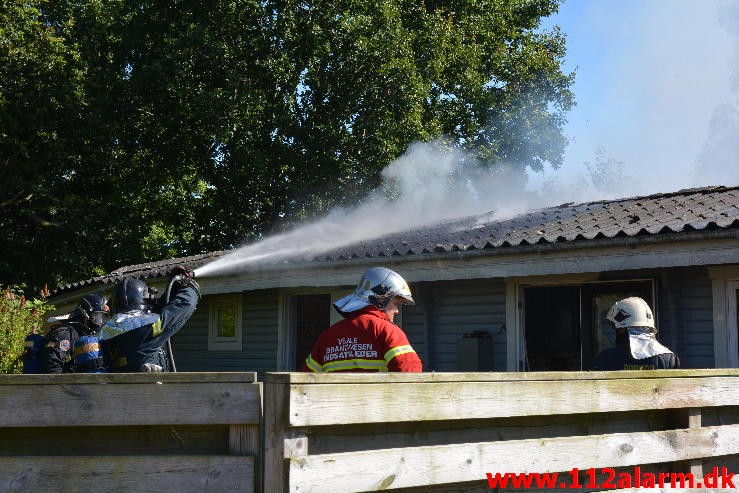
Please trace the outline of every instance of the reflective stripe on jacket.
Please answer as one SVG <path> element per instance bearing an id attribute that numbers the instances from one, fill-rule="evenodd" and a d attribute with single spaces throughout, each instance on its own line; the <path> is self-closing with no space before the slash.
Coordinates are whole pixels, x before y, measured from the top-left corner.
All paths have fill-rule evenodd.
<path id="1" fill-rule="evenodd" d="M 303 371 L 322 372 L 386 372 L 390 371 L 409 372 L 422 372 L 421 361 L 401 328 L 391 322 L 384 312 L 372 306 L 369 306 L 350 314 L 321 334 L 313 349 L 306 359 Z"/>
<path id="2" fill-rule="evenodd" d="M 101 337 L 109 371 L 116 372 L 135 372 L 144 371 L 145 365 L 167 366 L 162 348 L 168 339 L 178 332 L 195 310 L 199 299 L 198 291 L 189 285 L 178 289 L 172 293 L 172 298 L 162 309 L 160 313 L 146 313 L 116 314 L 101 331 Z"/>

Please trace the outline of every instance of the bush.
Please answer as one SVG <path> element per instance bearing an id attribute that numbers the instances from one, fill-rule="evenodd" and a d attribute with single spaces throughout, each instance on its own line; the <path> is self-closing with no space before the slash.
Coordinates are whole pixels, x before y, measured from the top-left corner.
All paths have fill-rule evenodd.
<path id="1" fill-rule="evenodd" d="M 25 338 L 29 333 L 42 331 L 44 316 L 48 311 L 53 310 L 53 306 L 49 305 L 46 300 L 49 293 L 45 288 L 40 294 L 40 298 L 29 301 L 22 293 L 21 286 L 6 287 L 4 291 L 0 289 L 0 373 L 22 373 L 22 358 Z"/>

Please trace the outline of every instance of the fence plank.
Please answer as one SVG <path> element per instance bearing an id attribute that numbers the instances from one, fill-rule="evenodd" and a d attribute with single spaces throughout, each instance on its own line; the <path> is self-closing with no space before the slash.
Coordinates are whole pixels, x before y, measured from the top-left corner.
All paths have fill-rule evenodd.
<path id="1" fill-rule="evenodd" d="M 562 379 L 545 381 L 493 382 L 472 382 L 465 380 L 452 382 L 408 383 L 375 383 L 377 379 L 361 383 L 337 385 L 290 384 L 289 422 L 290 426 L 307 426 L 360 423 L 477 419 L 520 416 L 630 411 L 634 410 L 724 406 L 739 405 L 739 387 L 735 375 L 698 378 L 664 378 L 583 380 Z"/>
<path id="2" fill-rule="evenodd" d="M 272 372 L 265 375 L 265 383 L 300 384 L 343 384 L 366 383 L 428 383 L 451 382 L 500 382 L 581 380 L 636 379 L 672 377 L 696 378 L 728 376 L 739 377 L 739 369 L 721 368 L 719 369 L 695 369 L 623 371 L 523 372 L 463 372 L 389 373 L 328 373 Z"/>
<path id="3" fill-rule="evenodd" d="M 191 382 L 152 384 L 148 389 L 140 383 L 117 383 L 113 385 L 98 383 L 13 385 L 0 385 L 0 427 L 31 427 L 64 426 L 69 423 L 84 426 L 221 424 L 258 424 L 260 420 L 261 396 L 261 384 L 238 382 L 213 382 L 207 381 L 202 383 Z M 33 410 L 33 412 L 23 412 L 18 410 Z"/>
<path id="4" fill-rule="evenodd" d="M 254 492 L 254 464 L 251 456 L 107 456 L 102 458 L 84 457 L 0 457 L 0 491 L 66 492 L 135 491 L 148 491 L 186 493 L 237 491 Z"/>
<path id="5" fill-rule="evenodd" d="M 81 454 L 97 456 L 114 455 L 137 455 L 141 454 L 162 455 L 226 455 L 233 452 L 229 450 L 229 435 L 227 426 L 210 426 L 206 425 L 186 426 L 91 426 L 81 427 L 69 425 L 56 427 L 10 428 L 0 429 L 0 456 L 23 456 L 27 455 L 40 456 L 53 455 L 57 456 L 66 455 L 73 456 Z"/>
<path id="6" fill-rule="evenodd" d="M 260 446 L 260 434 L 258 425 L 229 425 L 229 453 L 236 455 L 249 455 L 258 453 Z"/>
<path id="7" fill-rule="evenodd" d="M 688 414 L 688 422 L 689 428 L 701 428 L 702 417 L 700 408 L 691 408 L 687 410 Z M 698 459 L 690 461 L 690 471 L 694 476 L 702 481 L 703 477 L 703 465 L 702 460 Z"/>
<path id="8" fill-rule="evenodd" d="M 254 457 L 254 461 L 253 465 L 254 471 L 254 483 L 256 492 L 261 492 L 261 451 L 260 451 L 262 443 L 260 429 L 259 425 L 230 425 L 228 434 L 229 436 L 229 452 L 234 455 L 250 455 Z"/>
<path id="9" fill-rule="evenodd" d="M 92 374 L 0 374 L 0 385 L 29 385 L 68 384 L 103 383 L 113 384 L 118 383 L 130 384 L 135 383 L 156 383 L 219 382 L 252 383 L 257 382 L 257 372 L 174 372 L 172 373 L 114 373 Z"/>
<path id="10" fill-rule="evenodd" d="M 663 431 L 479 443 L 376 450 L 318 455 L 289 459 L 289 492 L 338 491 L 346 493 L 484 480 L 486 472 L 545 472 L 568 471 L 575 467 L 579 469 L 629 466 L 656 462 L 668 462 L 739 453 L 739 424 L 713 427 Z"/>

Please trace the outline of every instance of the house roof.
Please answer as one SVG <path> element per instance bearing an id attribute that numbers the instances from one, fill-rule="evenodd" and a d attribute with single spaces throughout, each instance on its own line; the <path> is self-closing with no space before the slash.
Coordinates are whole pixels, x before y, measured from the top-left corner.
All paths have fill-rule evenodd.
<path id="1" fill-rule="evenodd" d="M 356 259 L 421 256 L 431 254 L 510 249 L 539 244 L 558 244 L 575 247 L 587 242 L 617 238 L 636 238 L 703 231 L 735 229 L 739 227 L 739 187 L 714 186 L 631 198 L 575 204 L 569 203 L 532 211 L 507 219 L 496 219 L 494 212 L 462 218 L 359 242 L 325 252 L 312 258 L 307 262 L 336 261 L 349 261 Z M 147 279 L 168 277 L 173 267 L 182 265 L 192 271 L 229 251 L 220 251 L 123 267 L 105 275 L 61 286 L 53 292 L 53 296 L 80 288 L 116 283 L 124 277 L 131 276 Z"/>
<path id="2" fill-rule="evenodd" d="M 358 243 L 328 253 L 319 258 L 329 260 L 396 255 L 400 256 L 490 249 L 549 243 L 571 242 L 618 237 L 631 237 L 716 229 L 725 229 L 739 226 L 739 187 L 709 187 L 633 198 L 575 204 L 569 203 L 528 212 L 508 219 L 497 219 L 493 213 L 477 215 Z"/>

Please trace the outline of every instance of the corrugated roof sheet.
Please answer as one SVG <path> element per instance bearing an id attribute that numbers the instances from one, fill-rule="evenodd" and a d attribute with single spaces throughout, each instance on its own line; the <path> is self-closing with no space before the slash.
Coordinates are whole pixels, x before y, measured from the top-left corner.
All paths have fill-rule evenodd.
<path id="1" fill-rule="evenodd" d="M 496 219 L 494 213 L 473 216 L 389 235 L 373 240 L 364 241 L 326 252 L 312 259 L 317 262 L 395 256 L 405 256 L 485 250 L 540 244 L 567 243 L 621 237 L 634 237 L 739 227 L 739 187 L 717 186 L 615 200 L 563 205 L 533 211 L 508 219 Z M 167 277 L 173 267 L 180 265 L 192 270 L 228 252 L 222 251 L 123 267 L 103 276 L 61 286 L 53 294 L 93 285 L 116 283 L 125 276 L 148 278 Z"/>
<path id="2" fill-rule="evenodd" d="M 711 187 L 670 193 L 616 200 L 563 205 L 533 211 L 508 219 L 497 220 L 493 213 L 469 217 L 415 230 L 386 236 L 378 240 L 365 241 L 328 253 L 320 258 L 329 260 L 396 255 L 402 256 L 429 253 L 477 250 L 547 243 L 571 242 L 604 238 L 629 237 L 735 227 L 739 221 L 739 188 Z"/>

